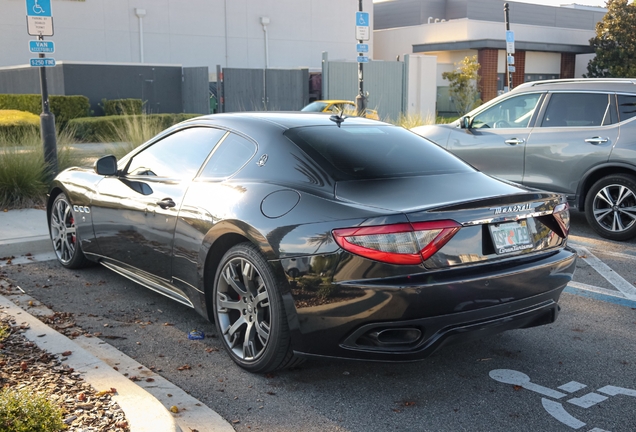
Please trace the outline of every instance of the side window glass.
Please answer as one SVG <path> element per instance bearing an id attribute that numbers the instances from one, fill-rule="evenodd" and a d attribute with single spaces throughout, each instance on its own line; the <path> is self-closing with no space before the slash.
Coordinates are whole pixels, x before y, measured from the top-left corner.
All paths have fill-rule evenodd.
<path id="1" fill-rule="evenodd" d="M 527 127 L 534 113 L 541 95 L 540 93 L 533 93 L 511 97 L 497 104 L 474 116 L 472 123 L 472 128 L 523 128 Z"/>
<path id="2" fill-rule="evenodd" d="M 194 127 L 176 132 L 162 139 L 132 158 L 127 174 L 135 176 L 143 175 L 174 179 L 186 179 L 194 177 L 209 154 L 226 132 L 222 130 L 204 127 Z"/>
<path id="3" fill-rule="evenodd" d="M 551 95 L 541 127 L 583 127 L 600 126 L 611 123 L 611 119 L 609 99 L 609 95 L 600 93 L 555 93 Z"/>
<path id="4" fill-rule="evenodd" d="M 636 95 L 617 95 L 619 114 L 619 118 L 621 122 L 636 116 Z"/>
<path id="5" fill-rule="evenodd" d="M 249 161 L 256 152 L 256 145 L 252 142 L 236 134 L 230 133 L 219 145 L 212 154 L 209 160 L 201 173 L 201 177 L 208 178 L 224 178 L 230 176 L 235 173 Z"/>

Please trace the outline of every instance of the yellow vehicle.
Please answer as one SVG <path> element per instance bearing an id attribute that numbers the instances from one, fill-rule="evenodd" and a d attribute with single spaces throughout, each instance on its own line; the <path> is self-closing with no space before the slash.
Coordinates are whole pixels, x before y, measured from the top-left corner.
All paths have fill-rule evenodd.
<path id="1" fill-rule="evenodd" d="M 356 115 L 356 107 L 354 102 L 345 100 L 317 100 L 304 107 L 301 111 L 310 112 L 316 112 L 339 113 L 341 112 L 348 115 Z M 376 110 L 366 108 L 364 113 L 364 117 L 375 120 L 379 120 L 379 116 Z"/>

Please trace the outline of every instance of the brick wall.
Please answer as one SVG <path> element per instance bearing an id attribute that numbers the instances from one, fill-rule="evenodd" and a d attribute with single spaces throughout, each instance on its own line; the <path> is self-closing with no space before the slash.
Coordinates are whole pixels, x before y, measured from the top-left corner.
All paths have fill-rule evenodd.
<path id="1" fill-rule="evenodd" d="M 483 102 L 489 101 L 490 100 L 497 96 L 497 75 L 498 49 L 493 49 L 486 48 L 478 50 L 478 62 L 481 66 L 479 71 L 481 78 L 480 84 L 481 88 L 481 98 Z"/>
<path id="2" fill-rule="evenodd" d="M 574 78 L 576 56 L 572 53 L 561 53 L 561 59 L 560 78 Z"/>
<path id="3" fill-rule="evenodd" d="M 525 51 L 516 51 L 514 55 L 515 67 L 515 71 L 512 75 L 513 84 L 513 88 L 525 82 L 525 65 L 526 55 Z"/>

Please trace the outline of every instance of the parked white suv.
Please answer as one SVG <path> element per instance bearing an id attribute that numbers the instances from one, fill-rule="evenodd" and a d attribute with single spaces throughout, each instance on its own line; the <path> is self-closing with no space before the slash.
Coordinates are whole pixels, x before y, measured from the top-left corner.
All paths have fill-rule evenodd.
<path id="1" fill-rule="evenodd" d="M 565 79 L 525 83 L 477 108 L 451 124 L 415 127 L 413 131 L 434 141 L 485 173 L 532 187 L 566 194 L 571 205 L 585 212 L 588 221 L 592 228 L 605 238 L 616 240 L 626 240 L 636 236 L 636 79 Z"/>

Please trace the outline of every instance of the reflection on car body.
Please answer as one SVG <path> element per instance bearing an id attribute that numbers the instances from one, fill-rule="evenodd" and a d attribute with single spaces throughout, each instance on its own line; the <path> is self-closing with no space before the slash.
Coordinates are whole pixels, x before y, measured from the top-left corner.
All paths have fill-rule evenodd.
<path id="1" fill-rule="evenodd" d="M 309 355 L 362 359 L 404 361 L 422 359 L 448 342 L 551 323 L 557 318 L 559 296 L 574 272 L 576 255 L 567 245 L 569 213 L 565 197 L 503 182 L 479 172 L 435 144 L 400 127 L 362 118 L 346 118 L 338 125 L 321 113 L 267 113 L 217 114 L 187 121 L 168 129 L 117 162 L 112 155 L 97 160 L 94 169 L 72 168 L 60 173 L 52 184 L 47 212 L 54 249 L 61 265 L 74 269 L 96 262 L 187 306 L 215 322 L 222 343 L 233 360 L 248 371 L 263 372 L 293 366 Z M 155 176 L 139 175 L 139 165 L 151 170 Z M 91 209 L 78 218 L 74 208 Z"/>

